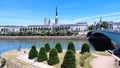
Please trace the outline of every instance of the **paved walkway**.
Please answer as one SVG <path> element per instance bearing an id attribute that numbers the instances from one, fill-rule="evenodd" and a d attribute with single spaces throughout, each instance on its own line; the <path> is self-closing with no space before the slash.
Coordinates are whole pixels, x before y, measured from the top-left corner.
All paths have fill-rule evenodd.
<path id="1" fill-rule="evenodd" d="M 25 55 L 21 55 L 17 57 L 15 57 L 19 60 L 27 61 L 32 67 L 33 68 L 37 68 L 35 67 L 40 68 L 56 68 L 54 67 L 49 65 L 42 62 L 34 62 L 34 60 L 32 60 L 28 59 L 28 54 L 23 54 Z"/>
<path id="2" fill-rule="evenodd" d="M 115 68 L 115 59 L 111 56 L 104 56 L 96 54 L 93 53 L 92 55 L 97 57 L 98 58 L 93 58 L 95 59 L 91 60 L 91 64 L 92 68 Z"/>

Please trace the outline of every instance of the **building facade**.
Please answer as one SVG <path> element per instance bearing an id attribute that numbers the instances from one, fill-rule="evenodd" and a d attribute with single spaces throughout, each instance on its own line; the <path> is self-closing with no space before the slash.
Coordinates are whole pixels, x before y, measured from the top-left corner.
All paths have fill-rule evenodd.
<path id="1" fill-rule="evenodd" d="M 47 18 L 45 16 L 44 21 L 44 25 L 35 25 L 21 26 L 0 26 L 0 33 L 15 32 L 34 32 L 41 33 L 43 31 L 49 32 L 53 30 L 54 30 L 58 32 L 64 31 L 65 32 L 69 31 L 72 32 L 83 32 L 88 30 L 88 26 L 87 22 L 79 22 L 75 24 L 68 24 L 58 25 L 58 10 L 56 6 L 55 22 L 52 26 L 51 23 L 50 18 L 47 22 Z"/>

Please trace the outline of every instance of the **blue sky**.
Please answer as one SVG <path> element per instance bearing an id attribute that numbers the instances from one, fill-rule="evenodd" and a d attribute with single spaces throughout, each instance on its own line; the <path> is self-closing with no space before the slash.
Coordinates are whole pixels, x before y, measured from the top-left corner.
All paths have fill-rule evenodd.
<path id="1" fill-rule="evenodd" d="M 44 23 L 44 17 L 51 20 L 52 24 L 53 22 L 54 24 L 55 14 L 56 5 L 58 8 L 58 12 L 59 24 L 75 24 L 77 22 L 88 22 L 88 24 L 92 24 L 95 21 L 99 21 L 99 19 L 101 16 L 103 20 L 110 21 L 120 21 L 120 0 L 0 0 L 0 25 L 43 25 Z"/>

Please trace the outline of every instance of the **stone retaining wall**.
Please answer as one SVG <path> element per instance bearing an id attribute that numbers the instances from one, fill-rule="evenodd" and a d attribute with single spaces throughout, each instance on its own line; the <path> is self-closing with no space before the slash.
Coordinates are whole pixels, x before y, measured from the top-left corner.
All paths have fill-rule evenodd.
<path id="1" fill-rule="evenodd" d="M 87 39 L 87 37 L 85 36 L 0 36 L 0 39 Z"/>
<path id="2" fill-rule="evenodd" d="M 11 68 L 27 68 L 27 67 L 19 63 L 15 62 L 15 61 L 8 58 L 9 57 L 2 56 L 2 59 L 3 57 L 6 61 L 7 65 Z"/>

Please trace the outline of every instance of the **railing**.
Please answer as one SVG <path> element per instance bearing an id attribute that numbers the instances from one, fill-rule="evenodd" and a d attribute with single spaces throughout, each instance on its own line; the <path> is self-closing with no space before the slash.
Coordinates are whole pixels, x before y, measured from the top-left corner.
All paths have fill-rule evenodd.
<path id="1" fill-rule="evenodd" d="M 105 51 L 109 54 L 111 54 L 113 58 L 114 57 L 117 61 L 117 68 L 120 68 L 119 64 L 120 60 L 120 58 L 113 54 L 114 53 L 110 50 Z"/>

